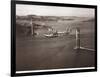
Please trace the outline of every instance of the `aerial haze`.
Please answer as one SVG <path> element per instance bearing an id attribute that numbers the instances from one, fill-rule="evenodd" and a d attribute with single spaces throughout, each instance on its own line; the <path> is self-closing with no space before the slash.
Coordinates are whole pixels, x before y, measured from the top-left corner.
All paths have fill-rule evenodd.
<path id="1" fill-rule="evenodd" d="M 40 5 L 42 6 L 38 5 L 27 5 L 17 4 L 16 7 L 16 15 L 20 15 L 18 16 L 25 15 L 31 15 L 29 14 L 34 15 L 49 16 L 72 16 L 87 17 L 94 17 L 94 9 L 87 8 L 83 8 L 69 7 L 64 7 L 50 6 L 44 6 Z"/>

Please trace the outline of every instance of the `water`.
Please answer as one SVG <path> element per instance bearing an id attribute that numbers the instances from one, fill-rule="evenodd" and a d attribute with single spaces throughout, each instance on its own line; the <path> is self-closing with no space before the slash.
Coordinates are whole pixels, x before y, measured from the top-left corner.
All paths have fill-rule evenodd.
<path id="1" fill-rule="evenodd" d="M 75 31 L 73 31 L 71 35 L 62 36 L 54 38 L 48 38 L 40 36 L 38 37 L 31 37 L 25 36 L 21 37 L 17 36 L 16 39 L 16 69 L 17 71 L 32 70 L 52 69 L 65 68 L 69 68 L 86 67 L 91 67 L 95 66 L 95 52 L 86 50 L 78 50 L 78 51 L 74 49 L 75 47 Z M 63 31 L 67 29 L 65 28 L 70 26 L 73 29 L 77 27 L 80 27 L 81 35 L 81 46 L 89 48 L 95 49 L 95 39 L 94 26 L 96 25 L 92 24 L 95 22 L 81 22 L 81 24 L 74 22 L 72 24 L 72 20 L 71 22 L 67 22 L 63 21 L 65 22 L 50 22 L 45 24 L 50 25 L 59 31 Z M 42 36 L 42 32 L 44 31 L 41 30 L 40 32 Z"/>

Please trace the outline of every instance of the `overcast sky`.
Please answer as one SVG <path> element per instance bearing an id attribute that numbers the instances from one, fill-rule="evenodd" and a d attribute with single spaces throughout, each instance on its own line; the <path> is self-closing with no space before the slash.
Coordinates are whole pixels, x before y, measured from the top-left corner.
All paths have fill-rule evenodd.
<path id="1" fill-rule="evenodd" d="M 66 7 L 60 7 L 56 6 L 58 7 L 54 6 L 47 6 L 33 5 L 29 5 L 17 4 L 16 7 L 16 15 L 31 15 L 29 14 L 33 15 L 31 14 L 35 15 L 48 16 L 77 16 L 81 17 L 79 16 L 84 17 L 94 17 L 94 9 L 86 8 L 80 8 Z"/>

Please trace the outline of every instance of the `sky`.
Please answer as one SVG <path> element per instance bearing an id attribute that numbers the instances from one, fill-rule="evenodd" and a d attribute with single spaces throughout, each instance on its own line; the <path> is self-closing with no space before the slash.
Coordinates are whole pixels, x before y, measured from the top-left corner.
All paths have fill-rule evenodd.
<path id="1" fill-rule="evenodd" d="M 87 17 L 94 17 L 94 9 L 87 8 L 83 8 L 71 7 L 63 7 L 53 6 L 49 6 L 35 5 L 30 5 L 20 4 L 16 4 L 16 15 L 22 16 L 27 15 L 33 15 L 48 16 L 72 16 Z"/>

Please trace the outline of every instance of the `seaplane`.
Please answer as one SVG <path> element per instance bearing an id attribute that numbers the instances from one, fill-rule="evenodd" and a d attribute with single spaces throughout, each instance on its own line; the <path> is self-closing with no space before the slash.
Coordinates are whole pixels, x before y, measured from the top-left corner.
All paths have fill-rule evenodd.
<path id="1" fill-rule="evenodd" d="M 49 37 L 53 38 L 54 37 L 58 37 L 58 32 L 56 31 L 57 32 L 53 32 L 49 34 L 44 34 L 45 37 Z"/>
<path id="2" fill-rule="evenodd" d="M 71 31 L 70 27 L 69 29 L 66 30 L 68 31 L 58 31 L 52 28 L 47 30 L 52 32 L 49 34 L 44 34 L 45 37 L 50 37 L 51 38 L 61 36 L 68 35 Z"/>

